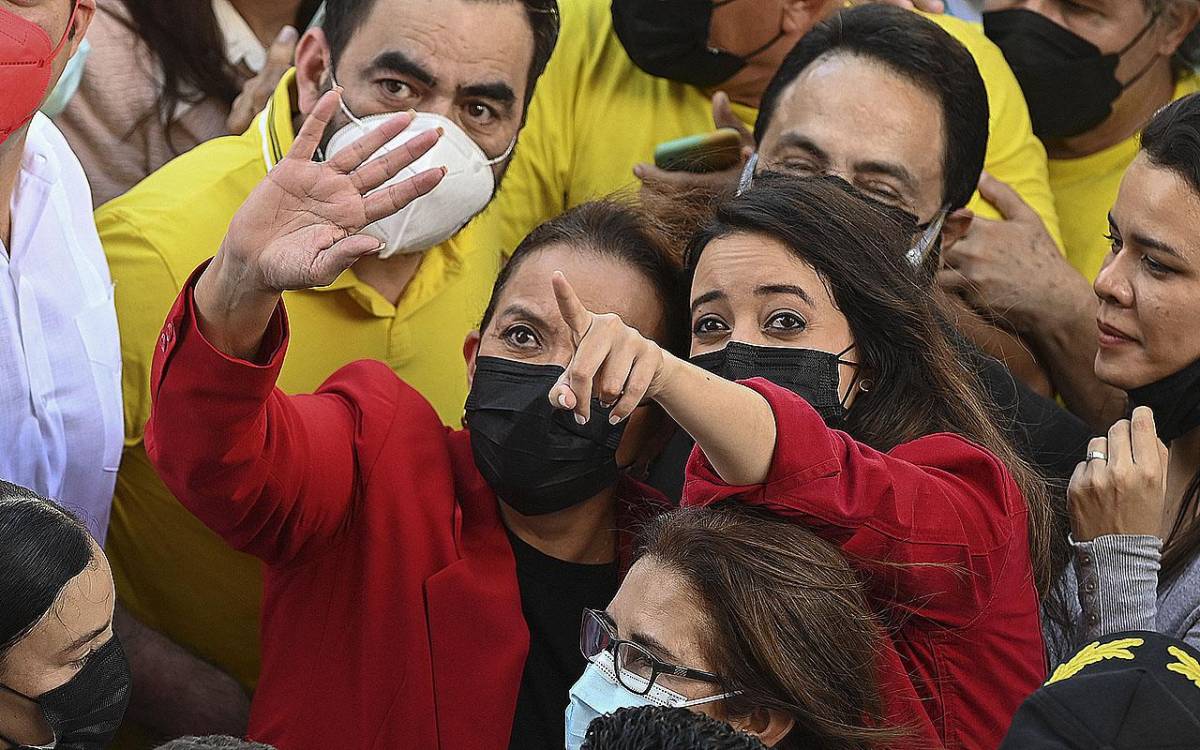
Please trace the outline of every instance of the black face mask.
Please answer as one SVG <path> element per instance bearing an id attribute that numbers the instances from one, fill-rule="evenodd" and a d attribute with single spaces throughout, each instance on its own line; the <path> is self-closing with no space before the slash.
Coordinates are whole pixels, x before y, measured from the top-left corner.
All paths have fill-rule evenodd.
<path id="1" fill-rule="evenodd" d="M 4 686 L 0 687 L 38 705 L 55 736 L 55 750 L 101 750 L 110 744 L 121 723 L 130 699 L 131 679 L 128 664 L 118 639 L 114 636 L 94 653 L 83 668 L 68 682 L 36 698 L 32 698 Z M 2 740 L 17 748 L 28 747 L 0 735 Z"/>
<path id="2" fill-rule="evenodd" d="M 1098 126 L 1111 115 L 1113 104 L 1123 91 L 1139 79 L 1152 67 L 1154 60 L 1129 81 L 1121 84 L 1115 74 L 1121 56 L 1139 42 L 1156 20 L 1156 14 L 1125 47 L 1114 53 L 1103 53 L 1093 44 L 1037 13 L 1022 8 L 983 13 L 984 33 L 998 46 L 1015 74 L 1028 104 L 1034 132 L 1040 138 L 1060 138 L 1078 135 Z"/>
<path id="3" fill-rule="evenodd" d="M 1158 436 L 1164 443 L 1168 443 L 1200 426 L 1200 360 L 1174 374 L 1155 382 L 1127 392 L 1130 410 L 1139 406 L 1147 406 L 1153 410 Z"/>
<path id="4" fill-rule="evenodd" d="M 578 425 L 572 412 L 552 406 L 547 396 L 566 368 L 558 366 L 529 364 L 495 357 L 479 357 L 466 406 L 466 419 L 476 466 L 497 496 L 522 515 L 540 515 L 560 511 L 591 498 L 617 481 L 620 473 L 614 456 L 628 420 L 614 426 L 608 422 L 613 407 L 604 407 L 593 397 L 588 424 Z"/>
<path id="5" fill-rule="evenodd" d="M 708 47 L 712 10 L 736 0 L 614 0 L 611 8 L 614 31 L 632 61 L 641 69 L 651 75 L 704 88 L 714 87 L 732 78 L 752 59 L 767 50 L 783 36 L 782 30 L 766 44 L 745 55 L 738 55 Z"/>
<path id="6" fill-rule="evenodd" d="M 724 349 L 690 357 L 692 363 L 727 380 L 743 380 L 756 377 L 761 377 L 802 397 L 822 416 L 828 426 L 836 428 L 843 423 L 846 411 L 844 401 L 839 394 L 839 364 L 857 367 L 857 363 L 841 359 L 854 345 L 837 354 L 817 350 L 793 348 L 756 346 L 740 342 L 729 342 Z"/>

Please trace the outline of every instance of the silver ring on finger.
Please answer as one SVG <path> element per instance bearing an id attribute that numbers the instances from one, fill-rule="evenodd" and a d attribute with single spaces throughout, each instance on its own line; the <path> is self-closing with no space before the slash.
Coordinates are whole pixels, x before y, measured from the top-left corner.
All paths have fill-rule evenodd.
<path id="1" fill-rule="evenodd" d="M 1099 451 L 1092 450 L 1087 453 L 1086 458 L 1086 462 L 1089 463 L 1094 460 L 1098 460 L 1107 462 L 1108 458 L 1106 453 Z"/>

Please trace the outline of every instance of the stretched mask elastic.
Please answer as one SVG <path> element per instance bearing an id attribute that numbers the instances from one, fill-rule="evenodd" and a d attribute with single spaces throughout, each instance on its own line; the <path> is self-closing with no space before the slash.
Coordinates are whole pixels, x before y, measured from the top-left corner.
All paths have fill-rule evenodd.
<path id="1" fill-rule="evenodd" d="M 947 215 L 947 211 L 943 207 L 925 227 L 920 237 L 906 255 L 907 260 L 915 267 L 919 268 L 925 263 L 941 232 Z"/>

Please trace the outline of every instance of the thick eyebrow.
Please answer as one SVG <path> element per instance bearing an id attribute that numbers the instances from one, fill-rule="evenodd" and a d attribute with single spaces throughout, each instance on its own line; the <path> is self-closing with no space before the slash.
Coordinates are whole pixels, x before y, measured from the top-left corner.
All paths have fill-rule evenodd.
<path id="1" fill-rule="evenodd" d="M 882 175 L 891 177 L 899 181 L 908 192 L 915 193 L 917 189 L 916 179 L 912 173 L 902 165 L 888 162 L 876 161 L 855 162 L 854 168 L 855 174 L 862 173 Z"/>
<path id="2" fill-rule="evenodd" d="M 690 309 L 694 313 L 697 308 L 707 303 L 718 300 L 726 299 L 727 295 L 722 290 L 713 290 L 697 296 L 691 303 Z"/>
<path id="3" fill-rule="evenodd" d="M 515 91 L 506 83 L 499 80 L 494 82 L 468 85 L 460 88 L 458 93 L 463 96 L 488 99 L 507 107 L 515 103 L 516 99 Z"/>
<path id="4" fill-rule="evenodd" d="M 515 317 L 528 320 L 544 330 L 548 331 L 553 330 L 555 326 L 539 314 L 526 306 L 514 303 L 505 308 L 496 316 L 497 320 L 504 317 Z"/>
<path id="5" fill-rule="evenodd" d="M 630 640 L 645 647 L 655 653 L 656 657 L 660 660 L 674 663 L 678 660 L 671 650 L 656 639 L 644 633 L 636 631 L 631 633 Z"/>
<path id="6" fill-rule="evenodd" d="M 816 159 L 821 162 L 827 164 L 830 160 L 828 154 L 810 139 L 796 132 L 787 132 L 782 135 L 780 139 L 780 145 L 796 148 L 799 148 L 808 152 Z"/>
<path id="7" fill-rule="evenodd" d="M 755 296 L 767 296 L 777 294 L 787 294 L 800 297 L 804 302 L 810 306 L 815 307 L 815 304 L 810 296 L 801 287 L 794 285 L 765 285 L 755 288 Z"/>
<path id="8" fill-rule="evenodd" d="M 77 650 L 86 644 L 90 642 L 108 630 L 112 625 L 111 618 L 108 622 L 95 630 L 82 636 L 62 650 L 62 654 L 68 654 Z"/>
<path id="9" fill-rule="evenodd" d="M 1151 248 L 1181 260 L 1186 260 L 1184 254 L 1174 247 L 1165 242 L 1142 234 L 1135 231 L 1131 236 L 1131 240 L 1135 243 L 1141 246 Z M 1111 213 L 1108 213 L 1108 220 L 1110 227 L 1114 230 L 1119 232 L 1118 225 Z"/>
<path id="10" fill-rule="evenodd" d="M 410 77 L 428 88 L 435 88 L 437 84 L 437 79 L 427 68 L 418 63 L 401 51 L 396 50 L 384 51 L 377 56 L 366 70 L 366 74 L 382 70 L 391 72 Z"/>

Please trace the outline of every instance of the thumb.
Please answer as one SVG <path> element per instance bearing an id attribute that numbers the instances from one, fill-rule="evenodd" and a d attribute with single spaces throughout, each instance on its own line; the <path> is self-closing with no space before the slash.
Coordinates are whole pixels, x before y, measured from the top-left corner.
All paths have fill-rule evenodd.
<path id="1" fill-rule="evenodd" d="M 725 91 L 719 91 L 714 94 L 712 102 L 713 106 L 713 118 L 716 128 L 731 128 L 737 131 L 741 137 L 743 144 L 752 147 L 756 144 L 753 135 L 740 118 L 735 115 L 732 109 L 731 101 Z"/>
<path id="2" fill-rule="evenodd" d="M 269 71 L 273 84 L 277 82 L 292 64 L 299 35 L 296 29 L 289 25 L 285 25 L 278 33 L 269 50 L 266 64 L 263 70 L 264 74 Z"/>
<path id="3" fill-rule="evenodd" d="M 1022 199 L 1018 193 L 1005 183 L 984 172 L 978 184 L 979 192 L 984 199 L 998 210 L 1005 219 L 1021 221 L 1041 221 L 1036 212 Z"/>
<path id="4" fill-rule="evenodd" d="M 317 285 L 329 285 L 343 272 L 363 257 L 377 253 L 383 248 L 384 244 L 376 238 L 361 234 L 356 234 L 344 238 L 318 254 L 312 262 L 312 275 Z"/>

